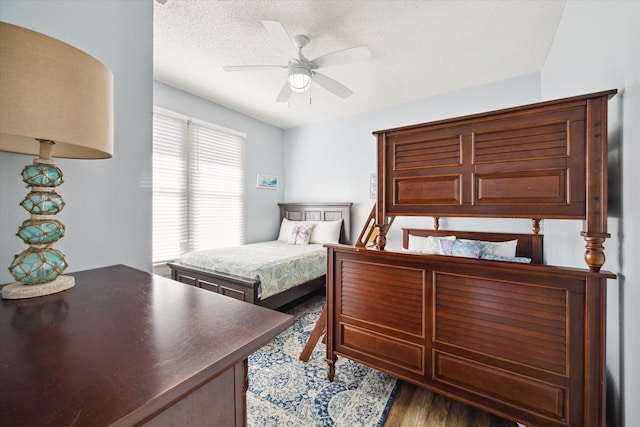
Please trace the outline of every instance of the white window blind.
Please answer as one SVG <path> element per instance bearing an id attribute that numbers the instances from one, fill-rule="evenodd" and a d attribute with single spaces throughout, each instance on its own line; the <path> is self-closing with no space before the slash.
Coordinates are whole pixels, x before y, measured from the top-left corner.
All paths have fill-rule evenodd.
<path id="1" fill-rule="evenodd" d="M 244 244 L 246 240 L 245 229 L 245 136 L 240 133 L 197 120 L 190 119 L 159 110 L 154 110 L 153 129 L 153 263 L 160 263 L 177 259 L 187 251 L 210 249 Z"/>

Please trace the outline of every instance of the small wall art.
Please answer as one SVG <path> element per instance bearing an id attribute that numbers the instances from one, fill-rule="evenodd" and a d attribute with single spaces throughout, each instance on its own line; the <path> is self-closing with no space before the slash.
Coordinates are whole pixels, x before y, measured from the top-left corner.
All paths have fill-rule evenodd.
<path id="1" fill-rule="evenodd" d="M 271 175 L 259 173 L 257 175 L 257 188 L 275 189 L 279 188 L 278 187 L 278 177 L 274 175 Z"/>
<path id="2" fill-rule="evenodd" d="M 377 195 L 377 173 L 371 173 L 370 176 L 370 198 L 372 199 L 376 199 Z"/>

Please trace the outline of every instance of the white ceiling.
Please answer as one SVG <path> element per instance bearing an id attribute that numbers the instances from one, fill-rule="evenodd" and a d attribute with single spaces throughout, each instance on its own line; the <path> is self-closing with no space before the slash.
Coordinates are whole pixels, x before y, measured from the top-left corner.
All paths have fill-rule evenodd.
<path id="1" fill-rule="evenodd" d="M 313 1 L 167 0 L 154 2 L 154 79 L 285 129 L 384 107 L 455 90 L 540 71 L 548 54 L 564 8 L 564 0 L 432 1 L 371 0 L 363 1 L 317 0 Z M 304 33 L 311 41 L 302 52 L 310 59 L 338 50 L 367 44 L 373 57 L 369 60 L 320 70 L 355 92 L 350 98 L 342 99 L 313 84 L 309 93 L 292 96 L 290 103 L 276 103 L 276 98 L 286 78 L 286 71 L 224 72 L 223 65 L 272 64 L 286 65 L 287 61 L 261 24 L 262 20 L 280 21 L 291 36 Z"/>

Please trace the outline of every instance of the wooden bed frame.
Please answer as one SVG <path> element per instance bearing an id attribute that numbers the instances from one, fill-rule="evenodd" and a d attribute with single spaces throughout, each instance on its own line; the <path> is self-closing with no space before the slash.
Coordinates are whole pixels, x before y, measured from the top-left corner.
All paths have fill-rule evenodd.
<path id="1" fill-rule="evenodd" d="M 607 100 L 617 92 L 613 90 L 447 120 L 375 132 L 378 145 L 378 200 L 356 246 L 328 245 L 326 328 L 328 375 L 333 380 L 337 356 L 347 357 L 412 383 L 523 424 L 534 426 L 605 426 L 606 283 L 616 275 L 600 270 L 605 261 L 603 243 L 607 235 Z M 387 232 L 396 216 L 433 216 L 436 230 L 402 230 L 405 249 L 410 235 L 455 235 L 459 238 L 496 241 L 518 239 L 517 255 L 533 258 L 530 264 L 384 250 Z M 538 235 L 542 218 L 583 220 L 586 269 L 543 265 L 542 236 Z M 534 222 L 532 235 L 438 230 L 440 216 L 461 217 L 531 218 Z M 373 248 L 368 247 L 372 225 L 377 234 Z"/>
<path id="2" fill-rule="evenodd" d="M 260 279 L 241 277 L 173 262 L 168 264 L 171 270 L 171 279 L 235 298 L 243 301 L 273 309 L 278 308 L 306 295 L 325 289 L 326 281 L 326 275 L 314 279 L 262 300 L 258 298 Z M 327 221 L 343 219 L 340 243 L 349 244 L 351 213 L 352 203 L 279 203 L 281 220 L 285 218 L 294 221 Z"/>

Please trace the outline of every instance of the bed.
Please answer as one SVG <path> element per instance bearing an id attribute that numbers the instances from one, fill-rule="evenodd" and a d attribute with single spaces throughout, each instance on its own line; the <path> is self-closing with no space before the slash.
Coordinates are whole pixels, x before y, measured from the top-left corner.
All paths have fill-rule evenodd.
<path id="1" fill-rule="evenodd" d="M 378 192 L 376 204 L 354 247 L 328 244 L 326 328 L 328 379 L 335 377 L 337 357 L 347 357 L 433 391 L 525 425 L 536 426 L 605 426 L 605 377 L 606 285 L 615 275 L 601 269 L 605 261 L 604 246 L 607 234 L 607 101 L 617 92 L 613 90 L 445 120 L 374 132 L 377 140 Z M 585 269 L 544 264 L 543 243 L 539 222 L 545 219 L 582 220 L 585 249 Z M 443 217 L 531 218 L 531 234 L 442 230 L 438 220 Z M 403 229 L 403 250 L 386 250 L 386 235 L 396 216 L 432 216 L 435 229 Z"/>
<path id="2" fill-rule="evenodd" d="M 322 244 L 335 239 L 334 243 L 349 244 L 350 220 L 351 203 L 279 203 L 281 223 L 281 229 L 277 240 L 209 251 L 199 251 L 186 254 L 177 262 L 169 263 L 172 279 L 254 304 L 270 308 L 278 308 L 306 295 L 324 290 L 326 282 L 326 250 Z M 295 240 L 290 240 L 293 227 L 298 224 L 317 224 L 309 230 L 310 244 L 295 244 Z M 303 233 L 297 237 L 304 236 L 305 228 L 299 228 Z"/>

